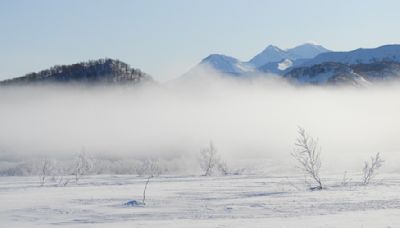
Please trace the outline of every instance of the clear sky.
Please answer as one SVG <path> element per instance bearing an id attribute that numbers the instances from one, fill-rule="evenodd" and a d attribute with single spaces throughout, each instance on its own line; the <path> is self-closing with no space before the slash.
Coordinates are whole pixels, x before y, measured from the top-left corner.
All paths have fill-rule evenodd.
<path id="1" fill-rule="evenodd" d="M 42 0 L 0 0 L 0 80 L 47 68 L 56 64 L 68 64 L 85 60 L 107 57 L 117 58 L 152 75 L 156 80 L 165 81 L 177 77 L 195 65 L 203 58 L 212 53 L 221 53 L 233 56 L 243 60 L 249 59 L 270 44 L 285 48 L 312 41 L 334 50 L 348 50 L 360 47 L 374 47 L 391 43 L 400 43 L 400 1 L 395 0 L 209 0 Z"/>

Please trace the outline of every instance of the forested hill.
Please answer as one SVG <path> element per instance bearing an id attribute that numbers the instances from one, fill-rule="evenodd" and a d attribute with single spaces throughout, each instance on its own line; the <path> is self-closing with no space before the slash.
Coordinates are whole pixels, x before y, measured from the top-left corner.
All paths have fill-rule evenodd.
<path id="1" fill-rule="evenodd" d="M 100 60 L 95 60 L 68 65 L 57 65 L 45 70 L 35 73 L 30 73 L 23 76 L 1 81 L 0 85 L 22 85 L 44 83 L 76 83 L 99 84 L 135 84 L 146 81 L 153 81 L 153 79 L 147 74 L 138 69 L 132 68 L 127 64 L 121 61 L 112 59 L 98 59 Z"/>

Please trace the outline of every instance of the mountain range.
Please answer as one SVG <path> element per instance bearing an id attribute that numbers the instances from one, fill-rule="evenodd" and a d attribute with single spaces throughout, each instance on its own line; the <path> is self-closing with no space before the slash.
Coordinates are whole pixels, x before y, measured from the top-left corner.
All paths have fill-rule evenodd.
<path id="1" fill-rule="evenodd" d="M 400 77 L 399 68 L 400 64 L 400 45 L 387 45 L 376 48 L 366 49 L 358 49 L 346 52 L 337 52 L 329 50 L 320 45 L 308 43 L 289 49 L 284 50 L 276 46 L 271 45 L 255 56 L 248 61 L 241 61 L 233 57 L 217 54 L 213 54 L 205 58 L 196 66 L 183 76 L 186 77 L 198 69 L 206 66 L 222 74 L 238 77 L 244 77 L 258 73 L 263 73 L 278 75 L 296 84 L 345 84 L 364 85 L 384 80 L 394 79 Z"/>
<path id="2" fill-rule="evenodd" d="M 202 60 L 199 64 L 183 75 L 179 79 L 191 79 L 205 74 L 209 71 L 201 71 L 205 68 L 218 72 L 223 75 L 231 77 L 245 78 L 255 75 L 275 75 L 294 84 L 301 85 L 313 84 L 318 85 L 347 84 L 361 86 L 383 81 L 387 81 L 400 78 L 400 45 L 387 45 L 376 48 L 364 49 L 358 49 L 346 52 L 335 52 L 315 44 L 307 43 L 296 47 L 284 50 L 276 46 L 270 45 L 248 61 L 241 61 L 236 58 L 220 54 L 212 54 Z M 68 65 L 55 66 L 39 72 L 27 74 L 21 77 L 0 81 L 0 85 L 18 85 L 52 83 L 109 84 L 137 84 L 143 82 L 154 82 L 152 77 L 138 69 L 132 68 L 127 64 L 121 61 L 112 59 L 101 59 Z"/>
<path id="3" fill-rule="evenodd" d="M 270 45 L 251 59 L 244 62 L 232 57 L 221 54 L 212 54 L 205 58 L 192 70 L 196 71 L 196 67 L 202 67 L 207 66 L 222 73 L 238 76 L 247 75 L 245 74 L 253 73 L 257 71 L 265 73 L 280 73 L 285 71 L 285 70 L 305 61 L 313 58 L 322 53 L 331 52 L 331 51 L 319 45 L 307 43 L 290 49 L 284 50 L 274 45 Z"/>

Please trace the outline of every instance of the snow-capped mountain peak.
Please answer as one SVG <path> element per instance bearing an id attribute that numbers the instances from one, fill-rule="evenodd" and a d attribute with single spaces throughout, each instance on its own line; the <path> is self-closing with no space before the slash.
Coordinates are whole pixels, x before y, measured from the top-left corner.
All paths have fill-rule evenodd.
<path id="1" fill-rule="evenodd" d="M 322 53 L 331 52 L 331 51 L 327 49 L 320 45 L 310 43 L 306 43 L 301 45 L 300 45 L 290 49 L 287 49 L 286 51 L 296 58 L 301 59 L 308 59 L 313 58 Z"/>
<path id="2" fill-rule="evenodd" d="M 245 63 L 243 63 L 237 59 L 232 57 L 220 54 L 212 54 L 202 60 L 200 64 L 200 66 L 204 66 L 205 65 L 214 69 L 222 73 L 230 74 L 235 75 L 239 75 L 252 70 L 252 68 Z"/>
<path id="3" fill-rule="evenodd" d="M 249 63 L 253 65 L 258 68 L 264 65 L 275 62 L 279 62 L 285 59 L 288 59 L 292 61 L 300 59 L 309 59 L 313 58 L 322 53 L 329 52 L 331 51 L 320 45 L 313 44 L 309 43 L 305 43 L 296 47 L 284 50 L 274 45 L 270 45 L 266 48 L 260 53 L 250 60 Z"/>
<path id="4" fill-rule="evenodd" d="M 259 67 L 268 63 L 281 61 L 283 59 L 287 58 L 288 56 L 287 52 L 283 50 L 278 47 L 273 45 L 269 45 L 269 46 L 265 48 L 262 52 L 258 54 L 248 62 L 258 68 Z"/>
<path id="5" fill-rule="evenodd" d="M 217 54 L 213 54 L 202 60 L 197 69 L 201 69 L 205 66 L 212 70 L 225 74 L 233 76 L 248 76 L 255 72 L 280 75 L 287 79 L 305 84 L 366 84 L 360 82 L 373 82 L 381 80 L 387 80 L 400 77 L 400 45 L 387 45 L 376 48 L 366 49 L 358 49 L 346 52 L 333 52 L 318 44 L 307 43 L 285 50 L 273 45 L 268 46 L 248 62 L 243 62 L 235 58 L 229 56 Z"/>

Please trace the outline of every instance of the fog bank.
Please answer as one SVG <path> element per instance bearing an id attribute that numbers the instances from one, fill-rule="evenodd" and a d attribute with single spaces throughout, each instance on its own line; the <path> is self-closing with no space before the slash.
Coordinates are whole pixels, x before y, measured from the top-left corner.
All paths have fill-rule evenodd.
<path id="1" fill-rule="evenodd" d="M 109 158 L 129 159 L 151 157 L 184 161 L 194 164 L 201 148 L 207 146 L 210 140 L 214 142 L 222 158 L 234 167 L 251 166 L 273 172 L 285 170 L 294 164 L 290 156 L 296 137 L 297 126 L 302 126 L 313 136 L 319 139 L 322 150 L 323 170 L 328 171 L 361 170 L 364 161 L 379 151 L 386 161 L 384 168 L 388 171 L 400 170 L 400 124 L 398 120 L 400 113 L 400 86 L 379 86 L 368 88 L 296 87 L 275 80 L 257 79 L 246 81 L 239 81 L 220 78 L 206 83 L 189 83 L 185 82 L 139 87 L 71 87 L 49 86 L 0 88 L 0 158 L 2 162 L 47 156 L 58 158 L 69 158 L 84 148 L 93 156 Z"/>

